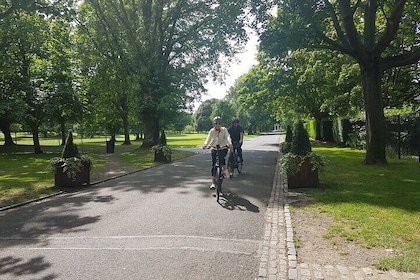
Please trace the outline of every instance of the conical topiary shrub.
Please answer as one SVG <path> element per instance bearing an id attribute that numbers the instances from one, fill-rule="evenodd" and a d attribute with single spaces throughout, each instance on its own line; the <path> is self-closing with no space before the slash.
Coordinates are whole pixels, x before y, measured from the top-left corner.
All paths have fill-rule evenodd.
<path id="1" fill-rule="evenodd" d="M 288 183 L 288 188 L 311 187 L 319 187 L 318 170 L 324 168 L 323 160 L 320 156 L 312 152 L 309 136 L 301 121 L 299 121 L 294 126 L 291 145 L 290 146 L 290 152 L 284 153 L 280 160 L 280 164 L 285 172 L 287 173 Z"/>
<path id="2" fill-rule="evenodd" d="M 78 149 L 76 145 L 73 141 L 73 137 L 72 132 L 69 132 L 65 145 L 62 152 L 62 158 L 67 158 L 78 157 L 80 156 L 79 153 Z"/>
<path id="3" fill-rule="evenodd" d="M 285 154 L 290 152 L 291 148 L 291 144 L 293 135 L 292 130 L 290 125 L 287 125 L 286 132 L 286 134 L 285 141 L 280 144 L 280 150 L 282 154 Z"/>
<path id="4" fill-rule="evenodd" d="M 292 134 L 292 129 L 290 125 L 287 125 L 286 129 L 286 133 L 285 142 L 291 143 L 292 142 L 293 132 Z"/>
<path id="5" fill-rule="evenodd" d="M 92 166 L 92 162 L 89 157 L 80 155 L 78 149 L 76 145 L 73 141 L 73 136 L 70 131 L 65 144 L 61 156 L 62 157 L 54 158 L 50 161 L 51 167 L 55 177 L 55 187 L 76 187 L 85 184 L 90 185 L 90 171 Z"/>
<path id="6" fill-rule="evenodd" d="M 303 125 L 303 121 L 300 121 L 295 124 L 292 138 L 291 151 L 294 154 L 301 156 L 305 156 L 310 152 L 312 151 L 308 133 L 307 132 Z"/>

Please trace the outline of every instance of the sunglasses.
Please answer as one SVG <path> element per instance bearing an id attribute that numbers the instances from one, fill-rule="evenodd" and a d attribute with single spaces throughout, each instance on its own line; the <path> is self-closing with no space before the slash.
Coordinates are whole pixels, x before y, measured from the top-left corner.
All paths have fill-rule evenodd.
<path id="1" fill-rule="evenodd" d="M 214 125 L 221 125 L 221 123 L 214 123 Z"/>

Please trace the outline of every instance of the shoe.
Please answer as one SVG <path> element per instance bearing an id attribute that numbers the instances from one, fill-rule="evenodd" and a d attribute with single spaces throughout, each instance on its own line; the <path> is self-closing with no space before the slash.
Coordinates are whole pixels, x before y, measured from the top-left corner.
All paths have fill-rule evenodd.
<path id="1" fill-rule="evenodd" d="M 211 184 L 209 188 L 211 189 L 215 189 L 215 184 Z"/>

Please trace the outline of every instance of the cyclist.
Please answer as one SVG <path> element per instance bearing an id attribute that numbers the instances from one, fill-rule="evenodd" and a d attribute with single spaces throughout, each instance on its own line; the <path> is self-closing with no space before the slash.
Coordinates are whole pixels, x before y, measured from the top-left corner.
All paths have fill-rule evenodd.
<path id="1" fill-rule="evenodd" d="M 213 120 L 213 125 L 214 127 L 209 130 L 207 137 L 202 148 L 205 149 L 209 146 L 213 146 L 220 145 L 220 147 L 228 147 L 232 152 L 233 150 L 232 142 L 228 130 L 222 126 L 222 119 L 220 116 L 216 116 Z M 228 150 L 224 149 L 219 151 L 219 159 L 225 174 L 225 176 L 229 177 L 229 172 L 226 167 L 225 160 Z M 212 149 L 212 179 L 211 177 L 212 183 L 209 189 L 215 189 L 215 180 L 213 172 L 213 168 L 216 163 L 216 151 Z"/>
<path id="2" fill-rule="evenodd" d="M 229 133 L 232 141 L 233 147 L 237 150 L 239 158 L 241 163 L 243 162 L 242 146 L 243 142 L 244 132 L 243 128 L 239 125 L 239 119 L 235 117 L 232 121 L 232 125 L 228 130 Z"/>

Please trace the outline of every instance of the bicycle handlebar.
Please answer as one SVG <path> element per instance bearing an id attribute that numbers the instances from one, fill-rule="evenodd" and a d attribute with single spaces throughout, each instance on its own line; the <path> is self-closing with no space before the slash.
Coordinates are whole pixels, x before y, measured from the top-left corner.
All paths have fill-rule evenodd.
<path id="1" fill-rule="evenodd" d="M 221 150 L 225 149 L 229 149 L 229 147 L 227 146 L 222 146 L 222 147 L 219 145 L 215 145 L 217 146 L 208 146 L 205 148 L 210 149 Z"/>

